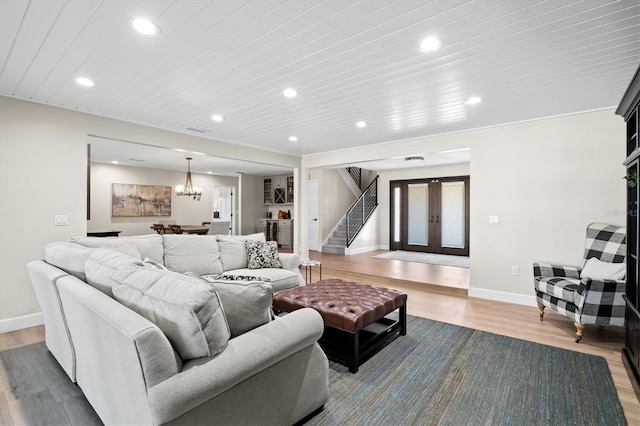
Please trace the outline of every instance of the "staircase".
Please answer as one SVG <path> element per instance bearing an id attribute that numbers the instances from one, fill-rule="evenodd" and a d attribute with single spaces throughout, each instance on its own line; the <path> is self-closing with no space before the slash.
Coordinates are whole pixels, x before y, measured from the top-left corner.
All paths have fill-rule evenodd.
<path id="1" fill-rule="evenodd" d="M 331 235 L 327 240 L 326 244 L 323 244 L 322 248 L 322 252 L 326 253 L 345 254 L 347 243 L 347 232 L 346 221 L 344 217 L 334 230 Z"/>
<path id="2" fill-rule="evenodd" d="M 377 183 L 378 177 L 376 177 L 353 205 L 345 215 L 322 247 L 322 253 L 346 254 L 347 248 L 353 241 L 377 206 Z"/>

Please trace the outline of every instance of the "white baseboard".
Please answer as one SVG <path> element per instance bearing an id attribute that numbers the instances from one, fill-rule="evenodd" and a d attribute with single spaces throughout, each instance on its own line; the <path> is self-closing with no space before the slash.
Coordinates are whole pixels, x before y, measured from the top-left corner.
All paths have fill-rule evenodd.
<path id="1" fill-rule="evenodd" d="M 16 317 L 0 320 L 0 333 L 3 333 L 41 325 L 43 324 L 43 317 L 41 312 L 38 313 Z"/>
<path id="2" fill-rule="evenodd" d="M 345 253 L 347 255 L 352 255 L 364 253 L 379 250 L 383 250 L 378 246 L 367 246 L 369 247 L 365 247 L 354 249 L 346 248 Z"/>
<path id="3" fill-rule="evenodd" d="M 532 295 L 531 296 L 505 292 L 485 289 L 473 288 L 469 288 L 468 293 L 468 297 L 473 297 L 516 304 L 530 306 L 537 306 L 536 297 Z"/>

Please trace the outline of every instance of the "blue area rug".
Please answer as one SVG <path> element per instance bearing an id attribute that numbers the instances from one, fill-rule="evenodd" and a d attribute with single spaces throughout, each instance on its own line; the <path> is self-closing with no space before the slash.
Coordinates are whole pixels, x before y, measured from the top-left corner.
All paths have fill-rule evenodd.
<path id="1" fill-rule="evenodd" d="M 311 425 L 625 425 L 626 421 L 605 358 L 543 345 L 416 317 L 408 317 L 408 335 L 398 338 L 361 366 L 357 374 L 350 374 L 346 367 L 330 362 L 330 398 L 323 411 L 306 422 Z"/>

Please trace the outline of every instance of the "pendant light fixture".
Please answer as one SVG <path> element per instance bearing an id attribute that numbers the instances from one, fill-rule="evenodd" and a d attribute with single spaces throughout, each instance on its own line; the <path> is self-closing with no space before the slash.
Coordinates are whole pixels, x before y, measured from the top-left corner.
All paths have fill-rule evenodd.
<path id="1" fill-rule="evenodd" d="M 190 157 L 185 158 L 188 162 L 188 168 L 185 185 L 180 184 L 175 186 L 175 192 L 177 196 L 186 196 L 191 197 L 195 200 L 200 200 L 202 195 L 202 188 L 192 185 L 192 181 L 190 169 L 190 161 L 193 159 Z"/>

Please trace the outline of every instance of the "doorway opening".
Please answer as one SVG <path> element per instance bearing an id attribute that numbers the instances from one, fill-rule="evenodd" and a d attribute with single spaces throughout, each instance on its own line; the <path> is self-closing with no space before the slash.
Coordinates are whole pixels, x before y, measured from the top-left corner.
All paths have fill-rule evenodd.
<path id="1" fill-rule="evenodd" d="M 465 256 L 469 256 L 469 223 L 470 177 L 466 176 L 394 181 L 390 181 L 390 250 L 397 250 L 443 254 Z"/>
<path id="2" fill-rule="evenodd" d="M 234 207 L 234 187 L 226 186 L 213 186 L 213 195 L 212 218 L 210 234 L 222 235 L 225 234 L 235 234 Z"/>

